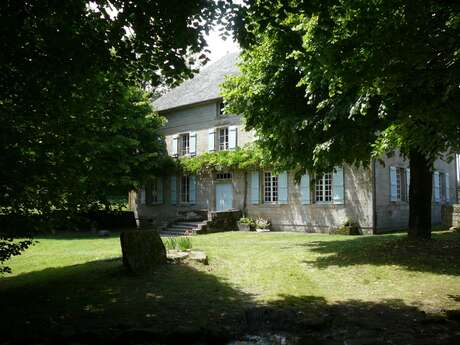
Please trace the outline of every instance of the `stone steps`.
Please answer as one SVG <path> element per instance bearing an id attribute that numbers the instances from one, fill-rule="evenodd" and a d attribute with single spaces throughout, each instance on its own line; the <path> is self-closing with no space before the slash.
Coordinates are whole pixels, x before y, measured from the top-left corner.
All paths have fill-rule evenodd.
<path id="1" fill-rule="evenodd" d="M 173 237 L 178 236 L 187 236 L 194 235 L 198 233 L 206 227 L 208 221 L 192 222 L 178 221 L 171 224 L 166 228 L 160 232 L 160 236 L 169 236 Z"/>

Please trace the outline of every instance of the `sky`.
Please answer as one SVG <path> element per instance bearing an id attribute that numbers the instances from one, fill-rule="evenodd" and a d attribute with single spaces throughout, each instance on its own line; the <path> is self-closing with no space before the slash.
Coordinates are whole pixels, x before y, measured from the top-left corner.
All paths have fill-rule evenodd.
<path id="1" fill-rule="evenodd" d="M 209 55 L 210 63 L 216 61 L 225 55 L 229 53 L 235 52 L 239 50 L 239 46 L 238 43 L 234 42 L 232 37 L 228 37 L 225 41 L 219 36 L 218 27 L 211 31 L 209 35 L 206 36 L 206 40 L 208 43 L 208 49 L 212 51 Z"/>

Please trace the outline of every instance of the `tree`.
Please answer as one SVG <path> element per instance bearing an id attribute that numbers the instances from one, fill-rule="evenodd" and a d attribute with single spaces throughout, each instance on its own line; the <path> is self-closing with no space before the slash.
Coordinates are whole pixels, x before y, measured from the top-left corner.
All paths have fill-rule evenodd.
<path id="1" fill-rule="evenodd" d="M 107 203 L 107 195 L 115 189 L 126 192 L 138 186 L 145 176 L 160 173 L 162 164 L 168 161 L 163 142 L 158 130 L 163 121 L 150 108 L 148 97 L 139 87 L 147 84 L 154 90 L 159 85 L 173 85 L 193 74 L 194 56 L 203 63 L 207 61 L 206 54 L 201 54 L 206 44 L 204 37 L 215 19 L 220 19 L 228 6 L 223 1 L 199 0 L 184 4 L 179 0 L 164 1 L 150 0 L 129 1 L 125 0 L 55 0 L 25 1 L 5 0 L 0 5 L 0 110 L 2 155 L 0 161 L 0 214 L 42 214 L 56 210 L 80 211 L 99 203 Z M 0 242 L 0 250 L 7 247 Z"/>
<path id="2" fill-rule="evenodd" d="M 411 171 L 409 237 L 428 239 L 431 235 L 431 172 L 433 161 L 444 154 L 447 160 L 460 146 L 460 54 L 459 46 L 460 28 L 460 4 L 446 1 L 354 0 L 321 0 L 267 1 L 250 1 L 241 9 L 235 25 L 238 39 L 243 48 L 241 67 L 241 75 L 228 78 L 223 87 L 228 112 L 243 114 L 247 127 L 256 130 L 263 146 L 270 151 L 274 159 L 286 168 L 324 172 L 341 163 L 369 166 L 370 160 L 397 149 L 410 160 Z"/>

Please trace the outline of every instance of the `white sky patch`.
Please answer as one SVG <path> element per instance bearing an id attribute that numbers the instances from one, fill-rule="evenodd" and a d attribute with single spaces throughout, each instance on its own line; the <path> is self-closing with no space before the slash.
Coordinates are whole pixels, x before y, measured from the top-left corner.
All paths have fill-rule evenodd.
<path id="1" fill-rule="evenodd" d="M 209 35 L 206 35 L 205 38 L 208 44 L 207 48 L 212 52 L 208 54 L 211 63 L 219 59 L 229 53 L 236 52 L 240 50 L 239 44 L 232 39 L 234 38 L 230 35 L 226 40 L 223 40 L 218 31 L 219 27 L 215 27 L 214 29 L 210 31 Z"/>

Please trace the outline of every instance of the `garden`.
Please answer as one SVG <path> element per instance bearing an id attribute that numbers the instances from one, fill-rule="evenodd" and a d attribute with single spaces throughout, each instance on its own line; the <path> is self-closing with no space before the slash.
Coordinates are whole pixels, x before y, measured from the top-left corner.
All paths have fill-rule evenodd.
<path id="1" fill-rule="evenodd" d="M 459 327 L 460 294 L 460 234 L 453 231 L 436 231 L 433 241 L 416 244 L 407 240 L 403 234 L 375 236 L 355 236 L 266 232 L 231 232 L 194 236 L 187 240 L 163 239 L 167 247 L 205 251 L 209 260 L 208 265 L 196 261 L 177 262 L 159 266 L 144 275 L 131 275 L 122 268 L 119 234 L 103 237 L 87 234 L 71 234 L 39 237 L 33 247 L 8 262 L 14 272 L 0 278 L 1 310 L 8 317 L 0 324 L 0 333 L 3 337 L 27 343 L 67 343 L 88 344 L 121 343 L 125 344 L 212 343 L 224 344 L 248 335 L 259 334 L 293 334 L 313 339 L 310 344 L 366 344 L 366 338 L 374 344 L 428 344 L 453 344 Z"/>

